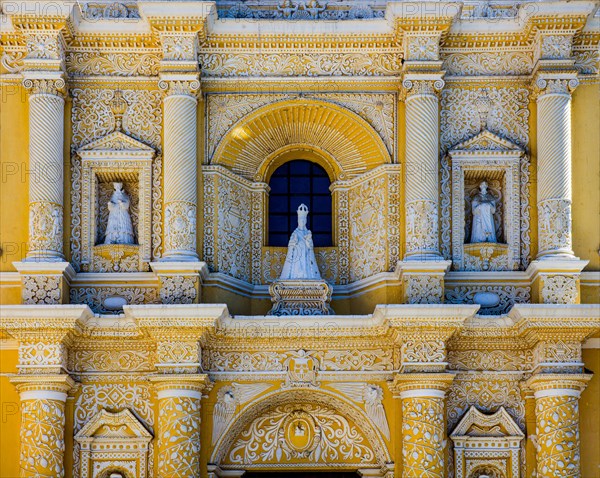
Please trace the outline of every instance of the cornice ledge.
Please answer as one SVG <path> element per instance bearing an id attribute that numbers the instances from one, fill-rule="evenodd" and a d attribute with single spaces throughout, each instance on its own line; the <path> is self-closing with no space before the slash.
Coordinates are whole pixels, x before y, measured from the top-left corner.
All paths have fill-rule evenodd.
<path id="1" fill-rule="evenodd" d="M 230 315 L 226 304 L 148 304 L 150 305 L 131 305 L 123 307 L 125 317 L 133 320 L 139 328 L 154 337 L 170 335 L 177 336 L 182 334 L 187 336 L 197 334 L 199 340 L 204 333 L 215 329 L 219 323 Z"/>
<path id="2" fill-rule="evenodd" d="M 92 311 L 87 305 L 70 305 L 5 305 L 0 308 L 0 330 L 14 338 L 20 340 L 35 336 L 39 339 L 61 341 L 69 336 L 79 334 L 84 329 L 86 322 L 95 317 Z"/>
<path id="3" fill-rule="evenodd" d="M 557 340 L 565 338 L 569 340 L 576 340 L 582 342 L 592 335 L 600 331 L 600 304 L 515 304 L 508 315 L 514 322 L 520 336 L 524 337 L 533 344 L 540 340 Z"/>

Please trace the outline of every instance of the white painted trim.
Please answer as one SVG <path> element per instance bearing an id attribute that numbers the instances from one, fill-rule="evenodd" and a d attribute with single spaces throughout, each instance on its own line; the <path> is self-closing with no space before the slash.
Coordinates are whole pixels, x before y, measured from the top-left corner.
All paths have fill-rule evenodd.
<path id="1" fill-rule="evenodd" d="M 202 393 L 194 390 L 184 389 L 180 389 L 172 388 L 174 389 L 162 390 L 157 391 L 157 399 L 172 398 L 191 398 L 200 400 L 202 397 Z"/>
<path id="2" fill-rule="evenodd" d="M 5 339 L 1 339 L 0 342 L 0 351 L 3 350 L 18 350 L 19 346 L 19 342 L 17 340 Z"/>
<path id="3" fill-rule="evenodd" d="M 32 400 L 57 400 L 62 402 L 66 402 L 67 393 L 50 390 L 30 390 L 26 391 L 22 391 L 20 395 L 21 401 Z"/>
<path id="4" fill-rule="evenodd" d="M 581 391 L 574 389 L 549 389 L 547 390 L 540 390 L 535 392 L 534 395 L 535 399 L 550 397 L 567 396 L 578 398 L 580 399 Z"/>
<path id="5" fill-rule="evenodd" d="M 416 398 L 438 398 L 442 399 L 445 398 L 445 392 L 437 389 L 418 389 L 416 390 L 412 390 L 402 391 L 399 396 L 401 399 Z"/>

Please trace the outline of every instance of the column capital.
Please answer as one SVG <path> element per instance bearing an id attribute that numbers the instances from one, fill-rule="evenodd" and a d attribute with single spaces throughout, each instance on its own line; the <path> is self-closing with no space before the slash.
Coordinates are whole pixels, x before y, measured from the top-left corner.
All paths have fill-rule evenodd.
<path id="1" fill-rule="evenodd" d="M 403 373 L 395 375 L 393 382 L 388 385 L 395 398 L 410 398 L 421 397 L 444 398 L 446 392 L 449 388 L 454 379 L 454 374 L 448 373 Z"/>
<path id="2" fill-rule="evenodd" d="M 445 85 L 445 81 L 443 80 L 444 72 L 439 70 L 441 66 L 441 62 L 417 62 L 418 65 L 405 65 L 400 92 L 400 100 L 405 101 L 417 96 L 427 95 L 439 97 L 439 96 Z M 420 67 L 424 66 L 428 67 L 423 71 Z M 419 68 L 419 71 L 413 71 L 413 68 Z"/>
<path id="3" fill-rule="evenodd" d="M 579 84 L 576 71 L 554 72 L 550 72 L 538 71 L 534 76 L 534 80 L 532 86 L 532 96 L 537 102 L 546 95 L 565 95 L 569 96 L 577 87 Z"/>
<path id="4" fill-rule="evenodd" d="M 172 96 L 185 96 L 195 100 L 201 92 L 200 87 L 200 80 L 198 74 L 171 74 L 161 73 L 159 76 L 158 88 L 163 91 L 165 99 Z"/>
<path id="5" fill-rule="evenodd" d="M 54 74 L 41 76 L 24 73 L 23 86 L 26 89 L 30 96 L 37 95 L 48 95 L 57 96 L 64 99 L 67 93 L 66 83 L 62 74 L 56 75 Z"/>
<path id="6" fill-rule="evenodd" d="M 162 374 L 150 377 L 150 381 L 154 384 L 159 399 L 174 397 L 186 397 L 190 398 L 201 399 L 203 392 L 208 391 L 212 388 L 212 383 L 207 374 Z"/>
<path id="7" fill-rule="evenodd" d="M 540 373 L 534 375 L 526 381 L 527 387 L 533 390 L 535 399 L 546 397 L 561 396 L 572 396 L 578 398 L 586 387 L 593 375 L 589 374 L 548 373 Z"/>
<path id="8" fill-rule="evenodd" d="M 76 387 L 76 382 L 68 375 L 59 374 L 61 375 L 22 375 L 11 377 L 10 382 L 14 384 L 21 397 L 21 400 L 28 400 L 39 399 L 46 400 L 50 399 L 65 402 L 68 394 L 68 393 Z"/>

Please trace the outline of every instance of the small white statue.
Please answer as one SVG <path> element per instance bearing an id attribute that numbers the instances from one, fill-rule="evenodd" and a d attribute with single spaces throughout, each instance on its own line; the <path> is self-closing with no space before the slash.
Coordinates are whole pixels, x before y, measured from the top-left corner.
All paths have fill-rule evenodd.
<path id="1" fill-rule="evenodd" d="M 482 181 L 479 187 L 480 191 L 474 197 L 471 204 L 473 217 L 471 239 L 471 243 L 488 242 L 494 243 L 497 242 L 494 219 L 493 216 L 496 210 L 496 199 L 487 190 L 488 186 L 486 182 Z"/>
<path id="2" fill-rule="evenodd" d="M 105 237 L 104 244 L 134 244 L 134 236 L 132 223 L 129 211 L 130 202 L 129 198 L 123 189 L 123 184 L 119 182 L 113 182 L 114 191 L 108 205 L 109 213 Z"/>
<path id="3" fill-rule="evenodd" d="M 321 280 L 321 276 L 316 261 L 311 231 L 307 229 L 306 225 L 307 221 L 308 209 L 306 205 L 302 204 L 298 208 L 297 212 L 298 216 L 298 226 L 291 235 L 286 258 L 280 277 L 281 280 L 300 279 L 317 280 Z"/>

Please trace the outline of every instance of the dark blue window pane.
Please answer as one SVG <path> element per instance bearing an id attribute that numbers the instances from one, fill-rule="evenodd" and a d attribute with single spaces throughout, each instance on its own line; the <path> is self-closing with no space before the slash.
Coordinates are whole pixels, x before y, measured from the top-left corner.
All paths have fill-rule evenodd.
<path id="1" fill-rule="evenodd" d="M 330 182 L 326 171 L 318 164 L 303 160 L 295 160 L 282 165 L 272 174 L 269 185 L 271 189 L 269 200 L 269 246 L 287 246 L 291 234 L 297 226 L 297 208 L 302 203 L 306 204 L 310 210 L 308 226 L 313 232 L 313 239 L 315 246 L 332 246 L 331 194 L 329 190 Z"/>

